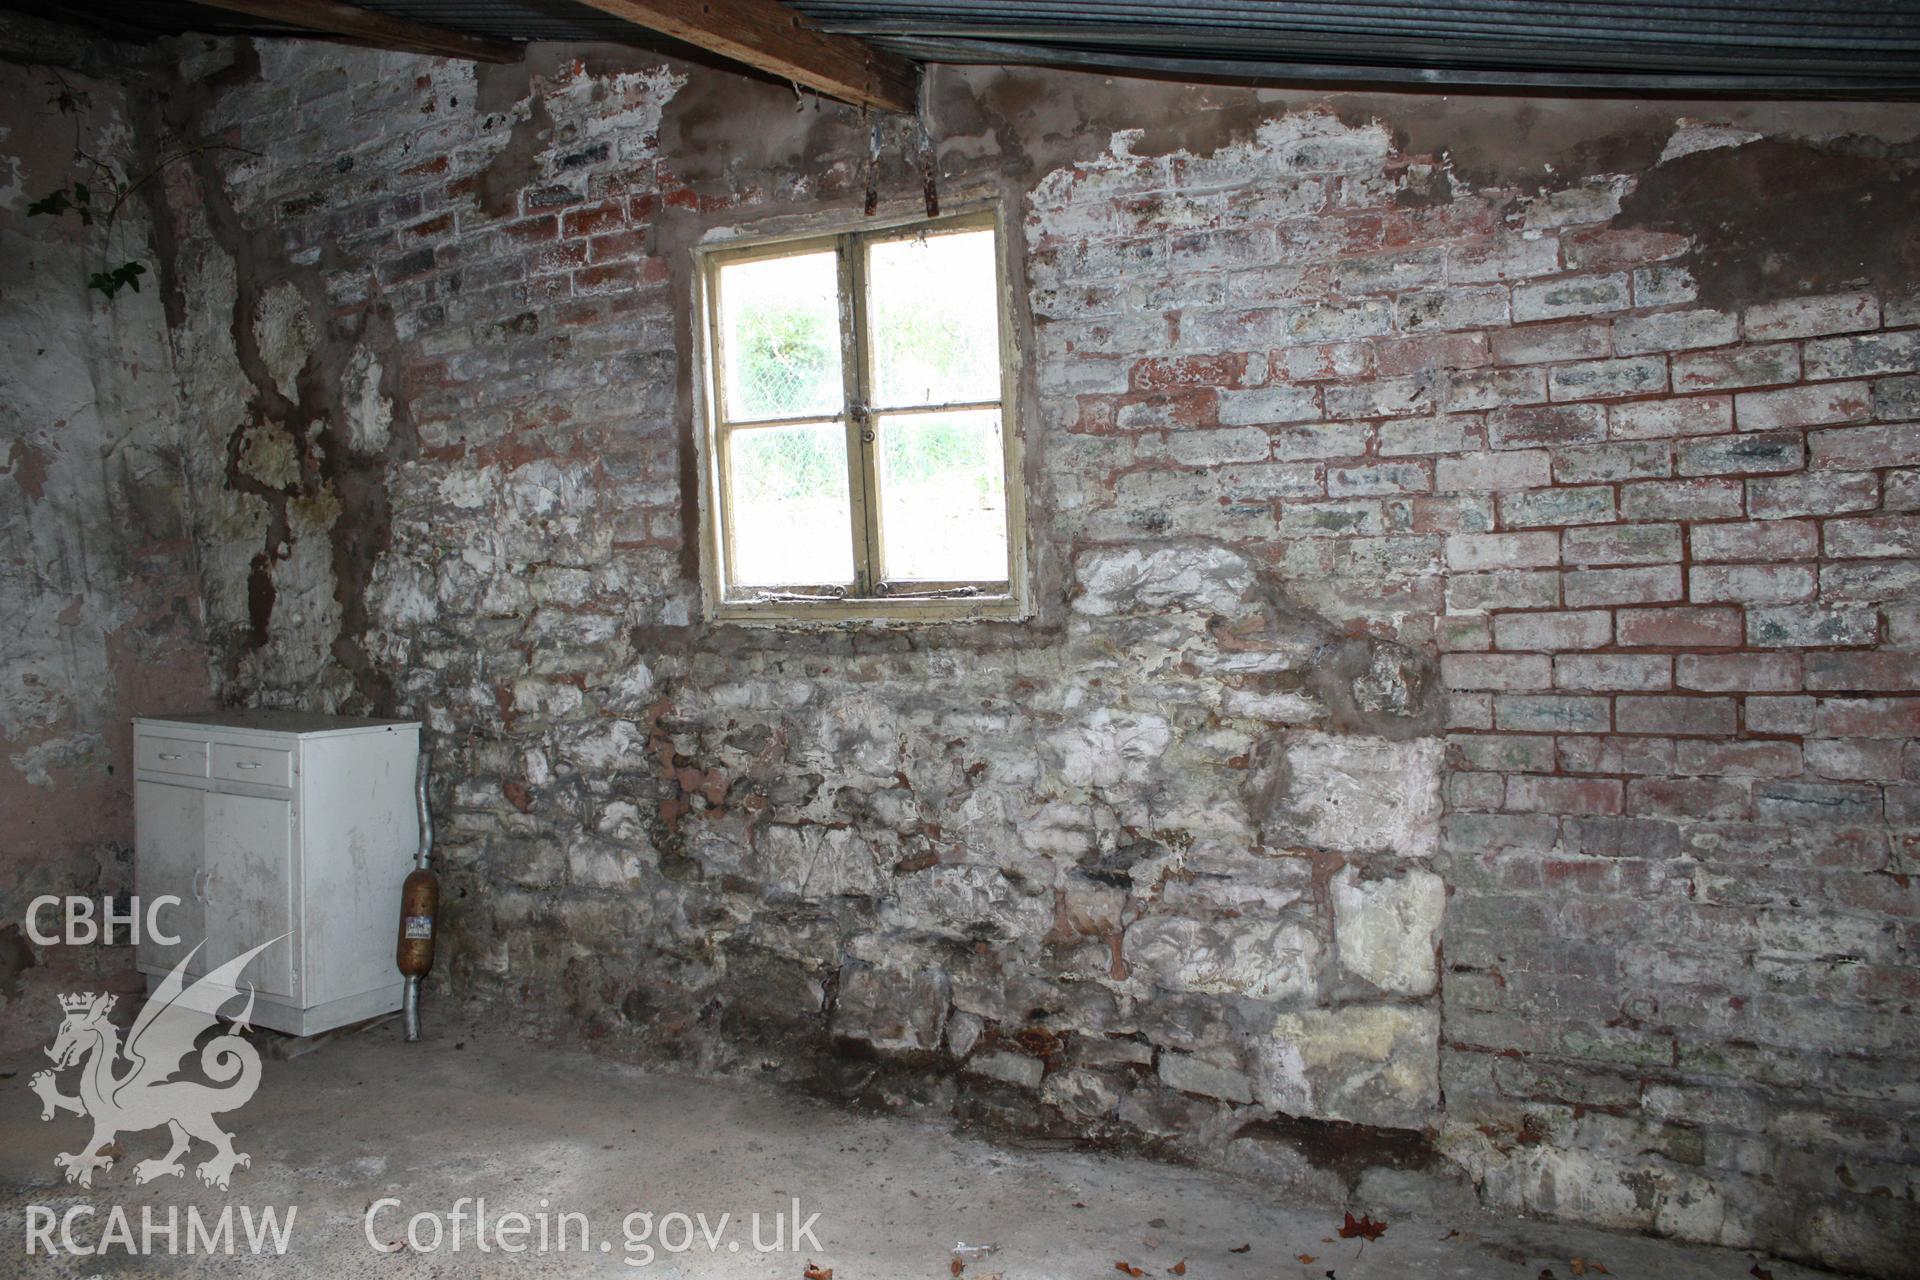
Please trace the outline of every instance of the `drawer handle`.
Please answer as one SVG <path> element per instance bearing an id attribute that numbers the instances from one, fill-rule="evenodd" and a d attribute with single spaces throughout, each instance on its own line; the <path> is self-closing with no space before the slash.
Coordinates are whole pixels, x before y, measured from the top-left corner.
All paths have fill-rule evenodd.
<path id="1" fill-rule="evenodd" d="M 166 761 L 178 760 L 182 758 L 181 753 L 161 752 L 158 755 L 158 759 Z"/>
<path id="2" fill-rule="evenodd" d="M 242 770 L 255 770 L 263 766 L 258 762 L 236 762 L 236 768 Z"/>

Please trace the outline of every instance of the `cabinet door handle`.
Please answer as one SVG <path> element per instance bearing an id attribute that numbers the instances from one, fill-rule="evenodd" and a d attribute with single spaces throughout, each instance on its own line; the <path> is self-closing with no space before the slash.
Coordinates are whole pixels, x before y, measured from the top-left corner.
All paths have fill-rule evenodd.
<path id="1" fill-rule="evenodd" d="M 158 759 L 165 761 L 177 760 L 182 758 L 180 753 L 162 752 L 158 754 Z"/>
<path id="2" fill-rule="evenodd" d="M 242 770 L 254 770 L 261 767 L 260 762 L 236 762 L 235 768 Z"/>

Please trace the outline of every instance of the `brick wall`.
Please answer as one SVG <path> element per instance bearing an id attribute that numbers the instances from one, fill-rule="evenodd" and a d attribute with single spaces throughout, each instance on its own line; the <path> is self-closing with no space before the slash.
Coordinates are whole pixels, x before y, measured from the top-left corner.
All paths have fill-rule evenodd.
<path id="1" fill-rule="evenodd" d="M 1018 214 L 1023 394 L 1039 614 L 1021 625 L 780 631 L 706 625 L 698 598 L 687 257 L 703 236 L 856 219 L 870 175 L 889 209 L 920 200 L 918 127 L 882 121 L 876 159 L 858 114 L 628 52 L 547 49 L 505 71 L 289 43 L 185 48 L 179 118 L 259 153 L 209 158 L 169 189 L 183 382 L 197 390 L 209 608 L 231 699 L 400 710 L 425 718 L 437 753 L 449 930 L 440 996 L 706 1068 L 778 1072 L 866 1101 L 1148 1143 L 1312 1192 L 1382 1202 L 1407 1175 L 1468 1177 L 1489 1202 L 1896 1272 L 1912 1236 L 1916 558 L 1920 338 L 1902 250 L 1881 233 L 1895 117 L 1870 110 L 1545 102 L 1327 99 L 991 70 L 936 72 L 928 122 L 946 201 L 996 195 Z M 1826 209 L 1860 214 L 1856 235 L 1731 243 L 1709 193 L 1756 155 L 1827 163 Z"/>

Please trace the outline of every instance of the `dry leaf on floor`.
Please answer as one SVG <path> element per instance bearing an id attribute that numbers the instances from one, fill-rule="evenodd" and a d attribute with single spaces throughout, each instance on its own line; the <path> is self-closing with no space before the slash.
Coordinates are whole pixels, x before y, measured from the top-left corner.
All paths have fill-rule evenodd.
<path id="1" fill-rule="evenodd" d="M 1296 1255 L 1297 1261 L 1303 1265 L 1309 1265 L 1316 1260 L 1315 1255 L 1302 1254 Z"/>
<path id="2" fill-rule="evenodd" d="M 961 1276 L 965 1269 L 965 1264 L 959 1257 L 954 1257 L 950 1263 L 950 1272 L 952 1276 L 957 1277 Z"/>
<path id="3" fill-rule="evenodd" d="M 803 1273 L 803 1280 L 833 1280 L 834 1271 L 830 1268 L 822 1268 L 809 1261 Z"/>
<path id="4" fill-rule="evenodd" d="M 1754 1262 L 1749 1274 L 1757 1280 L 1774 1280 L 1771 1272 L 1767 1269 L 1760 1266 L 1758 1262 Z"/>
<path id="5" fill-rule="evenodd" d="M 1365 1214 L 1356 1219 L 1349 1211 L 1342 1226 L 1338 1230 L 1338 1235 L 1344 1239 L 1360 1238 L 1366 1241 L 1377 1240 L 1387 1229 L 1387 1224 L 1375 1221 Z"/>
<path id="6" fill-rule="evenodd" d="M 1183 1259 L 1168 1269 L 1168 1273 L 1177 1276 L 1185 1276 L 1187 1268 L 1185 1260 Z"/>
<path id="7" fill-rule="evenodd" d="M 1142 1277 L 1147 1274 L 1143 1269 L 1123 1261 L 1115 1261 L 1114 1269 L 1132 1277 Z"/>
<path id="8" fill-rule="evenodd" d="M 1251 1248 L 1251 1244 L 1247 1243 L 1240 1246 L 1229 1249 L 1229 1253 L 1240 1254 L 1245 1254 L 1250 1252 Z"/>

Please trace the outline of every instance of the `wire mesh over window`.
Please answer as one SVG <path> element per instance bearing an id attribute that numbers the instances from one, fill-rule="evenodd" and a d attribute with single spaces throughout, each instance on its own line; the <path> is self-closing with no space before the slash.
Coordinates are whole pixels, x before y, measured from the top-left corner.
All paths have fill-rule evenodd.
<path id="1" fill-rule="evenodd" d="M 720 299 L 729 417 L 737 421 L 819 416 L 840 412 L 843 398 L 837 264 L 833 253 L 813 253 L 741 263 L 723 269 Z"/>
<path id="2" fill-rule="evenodd" d="M 866 600 L 884 614 L 910 613 L 915 602 L 1009 601 L 1017 567 L 1018 495 L 1010 493 L 1005 296 L 1000 229 L 991 211 L 940 220 L 713 251 L 704 258 L 713 489 L 718 505 L 711 543 L 721 604 L 742 606 L 832 603 L 842 616 Z"/>

